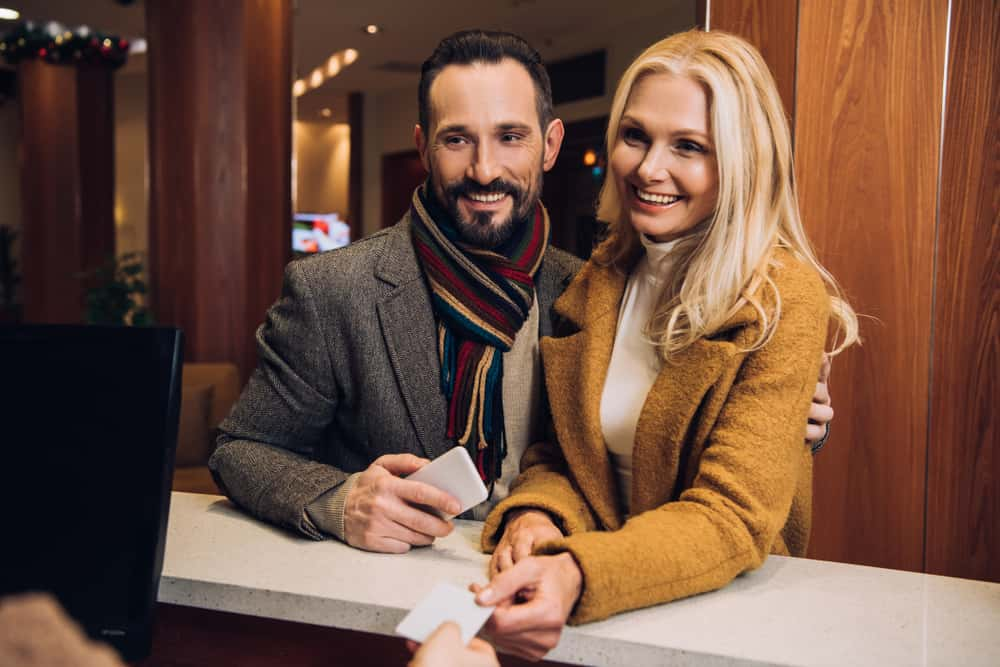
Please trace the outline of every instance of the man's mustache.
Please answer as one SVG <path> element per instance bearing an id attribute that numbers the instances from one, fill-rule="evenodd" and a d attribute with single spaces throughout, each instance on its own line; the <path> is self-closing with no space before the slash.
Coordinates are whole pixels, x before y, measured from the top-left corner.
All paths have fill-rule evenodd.
<path id="1" fill-rule="evenodd" d="M 455 197 L 472 194 L 481 195 L 496 194 L 501 193 L 511 194 L 516 197 L 521 195 L 521 189 L 515 185 L 500 178 L 498 178 L 485 185 L 470 179 L 466 179 L 447 187 L 447 192 L 451 197 Z"/>

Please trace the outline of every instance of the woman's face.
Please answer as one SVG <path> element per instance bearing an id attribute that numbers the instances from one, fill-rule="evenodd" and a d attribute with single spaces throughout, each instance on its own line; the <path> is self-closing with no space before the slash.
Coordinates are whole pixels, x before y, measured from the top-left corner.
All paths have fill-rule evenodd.
<path id="1" fill-rule="evenodd" d="M 688 78 L 665 73 L 645 74 L 634 84 L 627 102 L 610 158 L 617 188 L 630 222 L 636 231 L 658 242 L 669 241 L 683 236 L 713 213 L 718 193 L 717 165 L 710 134 L 708 101 L 702 85 Z"/>

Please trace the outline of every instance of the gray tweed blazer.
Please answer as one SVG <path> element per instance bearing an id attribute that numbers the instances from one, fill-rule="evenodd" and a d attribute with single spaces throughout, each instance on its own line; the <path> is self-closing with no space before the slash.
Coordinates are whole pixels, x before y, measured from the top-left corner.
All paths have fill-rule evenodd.
<path id="1" fill-rule="evenodd" d="M 429 293 L 415 255 L 408 216 L 399 223 L 347 247 L 290 263 L 285 271 L 283 292 L 257 331 L 258 365 L 228 417 L 221 423 L 217 447 L 208 464 L 218 485 L 231 500 L 262 520 L 285 526 L 317 539 L 322 537 L 305 518 L 305 506 L 383 454 L 407 452 L 433 459 L 454 446 L 446 435 L 446 402 L 440 390 L 436 330 Z M 540 312 L 540 335 L 550 335 L 553 327 L 552 303 L 568 284 L 582 262 L 565 252 L 550 247 L 535 280 Z"/>

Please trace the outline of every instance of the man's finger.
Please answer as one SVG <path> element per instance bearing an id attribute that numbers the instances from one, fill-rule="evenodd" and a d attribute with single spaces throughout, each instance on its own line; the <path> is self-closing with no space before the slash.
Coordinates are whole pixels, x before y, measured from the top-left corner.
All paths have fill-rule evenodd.
<path id="1" fill-rule="evenodd" d="M 455 515 L 460 512 L 461 507 L 457 499 L 445 492 L 430 485 L 421 482 L 399 479 L 394 481 L 392 488 L 396 495 L 411 504 L 430 507 L 450 515 Z"/>
<path id="2" fill-rule="evenodd" d="M 824 354 L 819 373 L 819 382 L 824 384 L 828 383 L 832 368 L 832 357 L 828 354 Z"/>
<path id="3" fill-rule="evenodd" d="M 382 516 L 389 522 L 396 524 L 405 530 L 425 536 L 431 539 L 438 537 L 443 537 L 451 533 L 453 529 L 453 524 L 419 508 L 408 505 L 397 498 L 385 500 L 381 510 Z"/>
<path id="4" fill-rule="evenodd" d="M 812 400 L 814 403 L 829 404 L 831 401 L 827 383 L 817 382 Z"/>
<path id="5" fill-rule="evenodd" d="M 819 440 L 826 434 L 826 428 L 827 427 L 811 423 L 807 425 L 805 439 L 810 442 L 814 442 Z"/>
<path id="6" fill-rule="evenodd" d="M 389 454 L 381 456 L 374 461 L 373 465 L 379 465 L 395 476 L 407 475 L 417 471 L 429 463 L 428 459 L 423 458 L 410 454 Z"/>
<path id="7" fill-rule="evenodd" d="M 810 405 L 808 416 L 810 421 L 825 427 L 825 424 L 833 419 L 834 414 L 834 410 L 831 406 L 814 403 Z"/>

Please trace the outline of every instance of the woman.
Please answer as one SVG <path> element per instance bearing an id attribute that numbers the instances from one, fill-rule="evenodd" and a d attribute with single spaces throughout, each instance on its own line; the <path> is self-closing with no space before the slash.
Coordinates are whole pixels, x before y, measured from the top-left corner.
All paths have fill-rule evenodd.
<path id="1" fill-rule="evenodd" d="M 837 326 L 833 355 L 857 341 L 857 318 L 811 250 L 800 221 L 795 193 L 789 132 L 774 82 L 758 51 L 741 39 L 725 33 L 693 31 L 669 37 L 646 50 L 623 75 L 614 99 L 607 136 L 608 174 L 600 197 L 598 217 L 610 223 L 610 234 L 555 306 L 564 326 L 561 335 L 541 342 L 556 440 L 529 448 L 511 495 L 487 517 L 482 546 L 493 552 L 491 585 L 478 593 L 480 604 L 499 604 L 491 622 L 494 639 L 507 649 L 536 659 L 556 644 L 564 621 L 578 623 L 719 588 L 741 573 L 759 567 L 769 553 L 804 555 L 809 533 L 812 455 L 802 444 L 801 418 L 807 413 L 831 318 Z"/>

